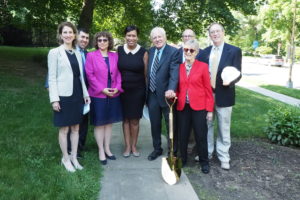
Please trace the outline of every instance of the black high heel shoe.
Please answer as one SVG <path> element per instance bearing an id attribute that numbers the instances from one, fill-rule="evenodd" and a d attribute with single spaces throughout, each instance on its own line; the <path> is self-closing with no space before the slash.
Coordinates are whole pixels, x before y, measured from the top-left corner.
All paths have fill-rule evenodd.
<path id="1" fill-rule="evenodd" d="M 106 157 L 111 160 L 116 160 L 116 157 L 113 155 L 110 156 L 105 153 Z"/>
<path id="2" fill-rule="evenodd" d="M 103 160 L 100 160 L 100 162 L 102 165 L 106 165 L 107 163 L 107 159 Z"/>

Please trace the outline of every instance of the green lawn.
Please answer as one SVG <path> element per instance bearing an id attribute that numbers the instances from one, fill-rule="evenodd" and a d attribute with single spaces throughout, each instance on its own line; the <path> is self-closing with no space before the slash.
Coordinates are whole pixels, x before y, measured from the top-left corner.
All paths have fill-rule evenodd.
<path id="1" fill-rule="evenodd" d="M 260 87 L 276 92 L 282 94 L 292 97 L 299 99 L 300 99 L 300 90 L 298 89 L 294 89 L 281 86 L 273 85 L 261 85 Z"/>
<path id="2" fill-rule="evenodd" d="M 18 47 L 4 46 L 0 46 L 0 54 L 1 58 L 16 60 L 26 60 L 39 61 L 47 56 L 47 52 L 48 52 L 50 48 L 44 47 Z"/>
<path id="3" fill-rule="evenodd" d="M 275 100 L 271 98 L 264 96 L 243 88 L 237 87 L 236 90 L 236 104 L 233 108 L 231 127 L 232 127 L 231 132 L 234 137 L 246 138 L 247 137 L 267 137 L 263 132 L 264 127 L 268 124 L 266 122 L 267 112 L 279 106 L 290 106 L 283 103 Z"/>
<path id="4" fill-rule="evenodd" d="M 17 70 L 11 66 L 11 71 L 7 70 L 7 62 L 4 67 L 1 61 L 7 57 L 12 57 L 9 53 L 1 55 L 4 49 L 0 46 L 0 125 L 1 129 L 0 134 L 0 199 L 6 200 L 27 199 L 69 199 L 96 199 L 99 194 L 100 186 L 100 179 L 102 175 L 102 168 L 99 163 L 97 154 L 98 150 L 91 129 L 89 133 L 87 144 L 88 150 L 84 154 L 84 159 L 79 159 L 80 163 L 84 166 L 84 170 L 72 174 L 67 172 L 60 164 L 61 154 L 58 143 L 58 129 L 53 127 L 52 120 L 52 113 L 47 92 L 43 87 L 45 74 L 34 78 L 26 75 L 18 75 L 23 73 L 16 73 Z M 39 50 L 35 48 L 23 48 L 27 50 L 19 52 L 25 54 L 34 50 Z M 14 60 L 23 60 L 22 55 Z M 45 57 L 46 51 L 40 56 Z M 31 57 L 36 57 L 34 52 Z"/>

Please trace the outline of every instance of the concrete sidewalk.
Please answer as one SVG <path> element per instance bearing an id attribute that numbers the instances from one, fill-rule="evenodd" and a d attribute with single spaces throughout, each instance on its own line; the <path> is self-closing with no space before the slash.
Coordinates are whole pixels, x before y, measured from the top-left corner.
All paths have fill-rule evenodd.
<path id="1" fill-rule="evenodd" d="M 258 93 L 272 98 L 282 102 L 288 104 L 295 106 L 299 106 L 300 104 L 300 100 L 292 97 L 277 93 L 270 90 L 265 89 L 258 86 L 248 81 L 244 80 L 243 81 L 243 77 L 237 84 L 239 86 L 250 90 Z"/>
<path id="2" fill-rule="evenodd" d="M 179 182 L 175 185 L 171 186 L 165 183 L 161 175 L 161 156 L 154 161 L 147 161 L 148 154 L 153 151 L 151 134 L 150 129 L 150 122 L 144 119 L 142 119 L 140 123 L 140 132 L 138 144 L 138 149 L 141 154 L 141 156 L 137 158 L 132 156 L 128 158 L 124 158 L 122 155 L 124 147 L 122 128 L 121 123 L 115 124 L 113 126 L 113 134 L 111 146 L 112 151 L 118 159 L 114 161 L 108 160 L 108 164 L 104 168 L 103 177 L 101 180 L 101 187 L 99 199 L 102 200 L 166 200 L 197 200 L 199 199 L 196 194 L 187 177 L 183 171 Z M 167 143 L 166 138 L 162 136 L 163 141 L 164 156 L 166 156 L 167 148 Z"/>

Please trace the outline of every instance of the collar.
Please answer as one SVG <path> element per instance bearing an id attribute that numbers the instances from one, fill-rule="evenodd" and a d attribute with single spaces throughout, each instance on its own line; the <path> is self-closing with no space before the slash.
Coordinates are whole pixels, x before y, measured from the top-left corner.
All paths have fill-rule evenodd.
<path id="1" fill-rule="evenodd" d="M 160 56 L 164 50 L 165 46 L 166 48 L 166 43 L 162 48 L 159 49 L 160 53 Z M 155 52 L 159 51 L 158 50 L 155 46 Z"/>
<path id="2" fill-rule="evenodd" d="M 217 47 L 219 50 L 220 51 L 222 52 L 224 46 L 224 42 L 222 42 L 221 45 L 217 46 L 214 45 L 214 43 L 212 48 L 213 50 Z"/>
<path id="3" fill-rule="evenodd" d="M 82 48 L 77 45 L 76 44 L 76 49 L 78 52 L 82 52 L 80 51 L 84 52 L 86 50 Z"/>
<path id="4" fill-rule="evenodd" d="M 129 54 L 131 52 L 133 54 L 137 53 L 141 47 L 138 43 L 136 47 L 136 48 L 132 50 L 128 49 L 128 45 L 126 44 L 125 43 L 123 47 L 126 54 Z"/>

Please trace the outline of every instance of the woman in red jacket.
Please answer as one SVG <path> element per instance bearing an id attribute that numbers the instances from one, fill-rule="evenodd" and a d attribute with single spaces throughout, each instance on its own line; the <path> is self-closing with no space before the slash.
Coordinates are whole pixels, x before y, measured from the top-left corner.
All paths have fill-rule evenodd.
<path id="1" fill-rule="evenodd" d="M 208 174 L 210 169 L 208 160 L 207 137 L 207 120 L 212 120 L 212 114 L 214 106 L 213 92 L 211 86 L 208 65 L 195 59 L 196 56 L 199 51 L 199 43 L 195 40 L 189 40 L 184 45 L 183 49 L 185 58 L 185 62 L 180 65 L 179 70 L 179 77 L 178 94 L 177 92 L 178 100 L 177 107 L 178 113 L 179 133 L 180 151 L 183 164 L 184 166 L 187 161 L 187 154 L 188 138 L 192 128 L 193 128 L 195 136 L 199 159 L 202 172 Z"/>

